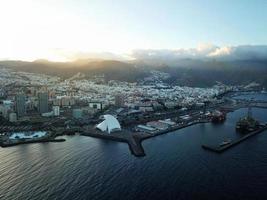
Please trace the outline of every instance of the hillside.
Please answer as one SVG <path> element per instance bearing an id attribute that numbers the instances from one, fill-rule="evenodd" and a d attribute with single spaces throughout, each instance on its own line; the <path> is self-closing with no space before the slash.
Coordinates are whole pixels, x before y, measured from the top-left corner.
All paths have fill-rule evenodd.
<path id="1" fill-rule="evenodd" d="M 220 61 L 211 60 L 182 59 L 170 64 L 155 64 L 147 63 L 144 61 L 135 61 L 130 63 L 112 60 L 80 60 L 73 62 L 51 62 L 44 60 L 38 60 L 34 62 L 14 61 L 0 61 L 0 67 L 8 67 L 15 70 L 37 73 L 41 73 L 59 76 L 63 78 L 69 78 L 78 73 L 79 72 L 85 74 L 85 78 L 90 76 L 104 74 L 106 80 L 114 80 L 127 81 L 131 82 L 140 80 L 149 75 L 150 70 L 158 70 L 164 72 L 169 73 L 170 77 L 165 81 L 170 84 L 175 84 L 189 86 L 205 87 L 214 85 L 217 81 L 228 84 L 247 84 L 251 82 L 257 82 L 267 87 L 267 61 L 263 60 Z"/>
<path id="2" fill-rule="evenodd" d="M 0 61 L 0 67 L 7 67 L 16 70 L 35 73 L 42 73 L 50 75 L 54 75 L 59 76 L 63 78 L 68 78 L 79 72 L 84 73 L 88 77 L 95 75 L 104 74 L 107 81 L 108 80 L 117 80 L 133 82 L 140 78 L 144 77 L 145 75 L 143 71 L 135 67 L 131 64 L 118 61 L 110 60 L 99 60 L 95 61 L 87 60 L 81 60 L 73 62 L 51 62 L 43 60 L 38 60 L 33 62 L 15 61 Z"/>

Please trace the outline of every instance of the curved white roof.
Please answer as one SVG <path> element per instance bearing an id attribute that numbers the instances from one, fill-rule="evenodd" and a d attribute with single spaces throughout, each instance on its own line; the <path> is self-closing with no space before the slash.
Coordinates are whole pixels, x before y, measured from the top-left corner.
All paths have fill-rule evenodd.
<path id="1" fill-rule="evenodd" d="M 108 115 L 104 115 L 104 119 L 106 119 L 95 127 L 99 129 L 102 131 L 108 131 L 106 132 L 110 133 L 117 130 L 121 130 L 121 128 L 120 124 L 116 118 L 114 116 L 107 114 Z"/>

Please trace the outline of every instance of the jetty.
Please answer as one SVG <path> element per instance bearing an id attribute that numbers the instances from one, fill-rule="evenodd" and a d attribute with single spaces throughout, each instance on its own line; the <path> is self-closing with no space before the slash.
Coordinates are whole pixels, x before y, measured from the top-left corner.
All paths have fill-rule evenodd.
<path id="1" fill-rule="evenodd" d="M 141 143 L 138 142 L 138 138 L 129 131 L 128 130 L 124 130 L 116 132 L 114 132 L 111 134 L 104 133 L 98 130 L 93 127 L 88 127 L 87 129 L 81 132 L 81 135 L 86 136 L 97 138 L 114 141 L 127 143 L 132 154 L 138 157 L 146 156 L 145 155 L 145 153 Z"/>
<path id="2" fill-rule="evenodd" d="M 175 131 L 176 130 L 188 127 L 197 124 L 210 122 L 210 120 L 198 120 L 200 121 L 191 122 L 187 124 L 173 126 L 165 130 L 160 130 L 153 133 L 152 134 L 143 132 L 134 132 L 124 129 L 120 131 L 116 132 L 114 132 L 111 134 L 104 133 L 98 130 L 93 127 L 88 127 L 80 133 L 82 134 L 80 135 L 87 136 L 114 141 L 127 143 L 132 154 L 137 157 L 142 157 L 146 155 L 144 149 L 142 145 L 142 141 L 147 139 L 171 132 Z"/>

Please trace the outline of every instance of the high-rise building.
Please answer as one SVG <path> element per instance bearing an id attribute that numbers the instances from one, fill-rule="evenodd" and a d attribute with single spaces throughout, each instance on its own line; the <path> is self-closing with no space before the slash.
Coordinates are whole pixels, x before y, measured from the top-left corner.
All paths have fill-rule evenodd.
<path id="1" fill-rule="evenodd" d="M 25 115 L 26 113 L 26 98 L 24 94 L 17 94 L 15 97 L 15 106 L 16 110 L 15 108 L 18 117 L 21 117 Z"/>
<path id="2" fill-rule="evenodd" d="M 48 92 L 41 92 L 39 93 L 38 94 L 38 111 L 40 114 L 49 112 L 48 105 Z"/>

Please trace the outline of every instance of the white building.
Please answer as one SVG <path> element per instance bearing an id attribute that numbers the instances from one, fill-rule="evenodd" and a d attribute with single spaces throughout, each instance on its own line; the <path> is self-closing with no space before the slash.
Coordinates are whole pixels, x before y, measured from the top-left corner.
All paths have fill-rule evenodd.
<path id="1" fill-rule="evenodd" d="M 53 109 L 54 116 L 59 116 L 60 114 L 60 107 L 58 106 L 53 106 L 52 110 Z"/>
<path id="2" fill-rule="evenodd" d="M 120 131 L 121 129 L 120 123 L 118 121 L 114 116 L 110 115 L 104 115 L 104 121 L 97 125 L 96 128 L 104 132 L 104 131 L 110 133 L 116 131 Z"/>
<path id="3" fill-rule="evenodd" d="M 102 102 L 89 102 L 89 107 L 92 108 L 96 109 L 101 110 L 103 109 L 103 105 Z"/>

